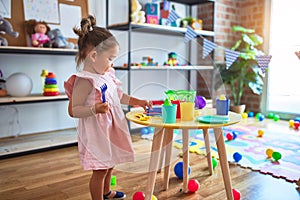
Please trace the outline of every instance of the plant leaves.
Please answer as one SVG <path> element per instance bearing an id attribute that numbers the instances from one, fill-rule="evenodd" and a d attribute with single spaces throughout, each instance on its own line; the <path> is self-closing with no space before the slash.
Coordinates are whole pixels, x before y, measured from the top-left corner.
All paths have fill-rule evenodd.
<path id="1" fill-rule="evenodd" d="M 241 26 L 233 26 L 232 29 L 234 32 L 238 32 L 249 33 L 253 33 L 256 31 L 253 29 L 248 29 Z"/>

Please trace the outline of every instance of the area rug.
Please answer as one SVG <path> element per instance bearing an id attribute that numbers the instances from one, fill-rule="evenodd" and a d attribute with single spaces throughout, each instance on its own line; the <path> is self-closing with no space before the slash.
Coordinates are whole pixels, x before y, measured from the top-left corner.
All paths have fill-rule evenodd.
<path id="1" fill-rule="evenodd" d="M 269 131 L 265 131 L 262 137 L 258 137 L 258 132 L 259 128 L 254 126 L 238 125 L 234 125 L 229 127 L 223 128 L 228 160 L 231 164 L 235 164 L 245 168 L 248 168 L 254 171 L 258 171 L 264 174 L 269 174 L 277 178 L 282 178 L 290 182 L 297 182 L 300 178 L 300 131 L 294 131 L 280 132 L 275 130 Z M 190 132 L 190 138 L 189 151 L 199 154 L 206 154 L 202 130 L 197 130 Z M 218 158 L 217 150 L 212 130 L 209 131 L 212 156 Z M 266 151 L 269 148 L 281 154 L 281 159 L 275 162 L 273 158 L 267 158 Z M 178 148 L 182 148 L 181 132 L 176 129 L 175 135 L 174 146 Z M 226 135 L 231 132 L 235 131 L 237 137 L 232 140 L 227 140 Z M 234 152 L 238 152 L 242 157 L 241 161 L 236 162 L 233 157 Z"/>

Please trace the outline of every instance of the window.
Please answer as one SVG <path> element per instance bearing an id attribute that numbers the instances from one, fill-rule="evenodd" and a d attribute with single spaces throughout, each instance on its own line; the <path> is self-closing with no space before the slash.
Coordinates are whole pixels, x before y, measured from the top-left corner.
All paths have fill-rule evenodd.
<path id="1" fill-rule="evenodd" d="M 295 52 L 300 50 L 300 27 L 299 23 L 300 15 L 300 1 L 290 0 L 286 0 L 284 1 L 271 1 L 270 29 L 269 46 L 269 53 L 272 57 L 268 71 L 268 80 L 267 111 L 281 113 L 282 118 L 291 119 L 295 116 L 300 115 L 300 59 L 296 56 Z"/>

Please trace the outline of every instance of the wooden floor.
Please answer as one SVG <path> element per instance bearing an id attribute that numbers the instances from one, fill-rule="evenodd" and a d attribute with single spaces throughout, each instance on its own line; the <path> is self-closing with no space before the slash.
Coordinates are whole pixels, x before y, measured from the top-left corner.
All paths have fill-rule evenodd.
<path id="1" fill-rule="evenodd" d="M 83 171 L 79 163 L 77 152 L 77 147 L 73 146 L 44 152 L 4 159 L 0 160 L 0 200 L 62 200 L 66 199 L 73 200 L 86 200 L 90 199 L 88 184 L 91 172 L 89 171 Z M 226 199 L 222 175 L 219 167 L 215 170 L 213 175 L 209 176 L 206 158 L 195 154 L 190 154 L 191 173 L 190 178 L 196 178 L 200 183 L 200 188 L 196 193 L 190 194 L 184 194 L 180 191 L 182 187 L 182 181 L 177 178 L 174 173 L 172 167 L 170 182 L 170 187 L 168 191 L 162 191 L 162 177 L 163 173 L 158 173 L 154 194 L 160 200 L 168 199 L 173 200 L 196 200 L 200 199 L 211 200 L 222 200 Z M 265 175 L 230 164 L 230 169 L 233 187 L 240 190 L 243 200 L 300 200 L 300 196 L 296 188 L 297 184 L 288 182 L 282 179 L 273 178 L 271 175 Z M 117 185 L 113 188 L 123 191 L 127 194 L 127 199 L 131 200 L 135 191 L 145 191 L 147 176 L 146 170 L 147 170 L 151 141 L 141 139 L 137 136 L 133 135 L 134 146 L 136 153 L 136 162 L 116 167 L 114 174 L 117 178 Z M 172 157 L 173 165 L 182 159 L 179 156 L 179 150 L 174 148 Z"/>

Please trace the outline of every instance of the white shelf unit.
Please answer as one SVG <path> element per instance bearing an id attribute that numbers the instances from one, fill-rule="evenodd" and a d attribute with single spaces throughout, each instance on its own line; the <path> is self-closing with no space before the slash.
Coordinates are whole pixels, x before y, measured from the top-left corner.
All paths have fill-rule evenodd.
<path id="1" fill-rule="evenodd" d="M 30 118 L 35 115 L 34 119 L 39 118 L 46 123 L 52 120 L 54 125 L 53 130 L 44 130 L 39 127 L 36 132 L 31 133 L 31 132 L 13 137 L 5 133 L 6 127 L 1 127 L 1 132 L 5 136 L 0 139 L 0 158 L 4 158 L 19 155 L 25 154 L 29 152 L 33 152 L 65 146 L 74 145 L 77 143 L 77 134 L 76 129 L 69 127 L 56 129 L 55 124 L 61 124 L 60 120 L 64 120 L 64 116 L 68 114 L 61 115 L 54 118 L 52 112 L 48 117 L 48 113 L 43 113 L 47 110 L 55 110 L 65 107 L 58 102 L 66 102 L 68 99 L 66 94 L 62 93 L 56 96 L 44 96 L 41 94 L 33 94 L 23 97 L 14 97 L 10 96 L 0 97 L 0 108 L 4 110 L 8 108 L 21 109 L 18 115 L 21 115 L 26 118 L 26 127 L 29 126 L 35 129 L 37 124 L 35 120 L 31 121 Z M 38 57 L 39 62 L 45 58 L 51 56 L 49 65 L 56 62 L 58 58 L 63 59 L 67 56 L 75 57 L 77 50 L 73 49 L 45 48 L 39 48 L 15 46 L 0 46 L 0 54 L 2 57 L 7 59 L 3 66 L 3 62 L 1 67 L 8 65 L 11 72 L 18 72 L 18 69 L 29 73 L 35 67 L 31 67 L 29 69 L 23 67 L 33 64 L 36 65 L 36 58 Z M 27 108 L 35 108 L 32 114 Z M 24 66 L 20 66 L 21 60 L 24 59 Z M 13 69 L 16 64 L 20 67 L 17 69 Z M 32 142 L 27 142 L 27 138 L 31 138 Z M 40 68 L 36 68 L 37 71 L 41 71 L 43 66 Z M 67 107 L 66 109 L 60 112 L 67 113 Z M 75 60 L 73 63 L 69 65 L 75 66 Z M 42 109 L 38 113 L 36 109 Z M 49 118 L 44 119 L 44 115 Z M 39 83 L 34 82 L 34 84 L 41 84 Z M 30 116 L 28 116 L 28 111 Z M 48 107 L 47 109 L 43 108 Z"/>
<path id="2" fill-rule="evenodd" d="M 161 65 L 157 66 L 131 66 L 132 60 L 133 60 L 132 56 L 135 52 L 132 49 L 132 43 L 135 39 L 133 36 L 133 32 L 140 33 L 152 34 L 157 35 L 176 36 L 182 37 L 182 41 L 187 29 L 185 28 L 159 25 L 144 23 L 137 23 L 131 22 L 131 0 L 128 0 L 128 17 L 127 22 L 116 23 L 114 24 L 110 24 L 109 16 L 110 10 L 110 1 L 106 0 L 106 25 L 107 29 L 115 31 L 126 31 L 128 34 L 127 40 L 128 49 L 127 58 L 127 62 L 126 67 L 118 66 L 113 66 L 117 70 L 124 70 L 128 72 L 127 79 L 127 85 L 128 93 L 131 94 L 131 79 L 134 77 L 130 74 L 137 71 L 145 71 L 149 70 L 149 73 L 154 70 L 163 71 L 163 70 L 170 71 L 177 70 L 175 71 L 183 70 L 187 72 L 187 79 L 189 84 L 191 81 L 191 71 L 196 70 L 211 70 L 213 74 L 214 69 L 213 61 L 211 65 L 200 65 L 174 66 L 165 66 Z M 192 6 L 209 3 L 213 3 L 216 1 L 210 0 L 170 0 L 171 3 L 176 3 L 183 4 L 186 8 L 188 14 L 192 14 Z M 205 37 L 210 37 L 214 38 L 215 34 L 213 31 L 201 30 L 195 30 L 198 36 Z M 191 45 L 187 45 L 189 58 L 188 62 L 190 62 L 191 54 Z M 130 107 L 127 109 L 130 110 Z"/>

